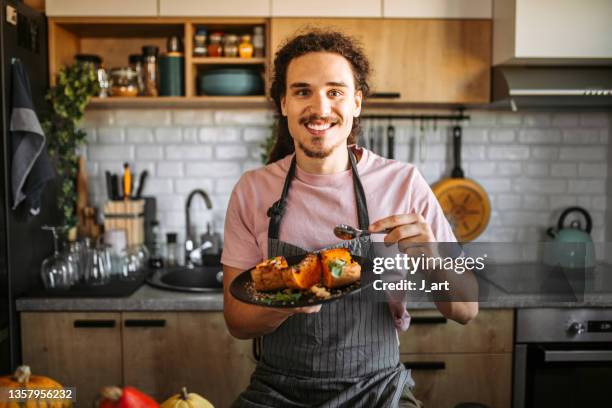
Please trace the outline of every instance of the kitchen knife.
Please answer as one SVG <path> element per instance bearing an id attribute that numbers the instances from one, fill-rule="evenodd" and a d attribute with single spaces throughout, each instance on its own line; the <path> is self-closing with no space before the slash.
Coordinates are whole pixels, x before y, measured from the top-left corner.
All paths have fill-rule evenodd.
<path id="1" fill-rule="evenodd" d="M 107 196 L 108 200 L 113 200 L 114 198 L 113 193 L 113 189 L 112 176 L 109 170 L 105 171 L 105 176 L 106 186 Z"/>
<path id="2" fill-rule="evenodd" d="M 389 124 L 387 128 L 387 157 L 390 159 L 394 159 L 394 155 L 395 133 L 395 129 L 393 125 Z"/>
<path id="3" fill-rule="evenodd" d="M 138 185 L 135 197 L 136 199 L 140 199 L 142 197 L 142 193 L 145 183 L 146 179 L 148 176 L 148 172 L 145 168 L 141 173 L 139 178 Z"/>
<path id="4" fill-rule="evenodd" d="M 119 178 L 117 174 L 112 174 L 111 178 L 112 184 L 111 188 L 112 194 L 112 200 L 118 200 L 121 198 L 119 194 L 120 189 L 119 186 Z"/>
<path id="5" fill-rule="evenodd" d="M 123 179 L 122 180 L 123 193 L 123 197 L 127 199 L 131 197 L 132 185 L 132 174 L 128 163 L 126 162 L 123 167 L 124 167 Z"/>

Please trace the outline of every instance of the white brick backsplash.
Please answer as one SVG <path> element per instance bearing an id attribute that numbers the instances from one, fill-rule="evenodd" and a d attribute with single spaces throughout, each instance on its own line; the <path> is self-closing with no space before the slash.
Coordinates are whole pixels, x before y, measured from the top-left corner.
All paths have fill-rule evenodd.
<path id="1" fill-rule="evenodd" d="M 181 128 L 177 127 L 160 127 L 155 130 L 155 138 L 156 142 L 161 143 L 180 143 L 182 140 Z"/>
<path id="2" fill-rule="evenodd" d="M 541 144 L 555 144 L 560 142 L 562 137 L 560 131 L 556 129 L 524 129 L 519 133 L 519 137 L 518 139 L 520 143 Z"/>
<path id="3" fill-rule="evenodd" d="M 488 158 L 495 160 L 523 160 L 529 158 L 529 148 L 525 146 L 490 146 L 488 149 Z"/>
<path id="4" fill-rule="evenodd" d="M 248 127 L 244 129 L 243 136 L 243 140 L 246 142 L 262 142 L 271 134 L 271 129 L 264 127 L 260 128 L 252 127 Z"/>
<path id="5" fill-rule="evenodd" d="M 227 146 L 215 146 L 215 157 L 220 160 L 237 159 L 245 159 L 248 155 L 248 150 L 245 146 L 241 145 L 231 145 Z"/>
<path id="6" fill-rule="evenodd" d="M 124 126 L 162 126 L 171 124 L 171 112 L 168 110 L 157 109 L 145 110 L 127 109 L 125 110 L 119 110 L 115 111 L 115 125 Z"/>
<path id="7" fill-rule="evenodd" d="M 92 145 L 94 146 L 88 146 L 87 156 L 90 160 L 101 161 L 131 160 L 134 158 L 134 146 L 118 145 Z"/>
<path id="8" fill-rule="evenodd" d="M 612 150 L 609 146 L 610 120 L 608 114 L 552 112 L 502 112 L 477 111 L 468 113 L 472 119 L 464 124 L 463 166 L 467 176 L 482 184 L 489 195 L 492 205 L 492 217 L 485 232 L 477 241 L 509 242 L 542 240 L 546 228 L 555 225 L 561 210 L 573 205 L 582 205 L 605 225 L 604 213 L 610 200 L 605 187 L 609 179 L 608 156 L 612 156 Z M 191 109 L 147 110 L 122 109 L 103 111 L 88 111 L 81 127 L 88 132 L 86 153 L 92 203 L 102 205 L 106 199 L 104 171 L 121 174 L 124 161 L 130 162 L 136 174 L 147 168 L 150 172 L 144 194 L 157 197 L 158 215 L 163 232 L 174 231 L 184 235 L 184 210 L 186 195 L 196 188 L 205 189 L 213 201 L 213 211 L 207 211 L 199 198 L 192 205 L 193 227 L 202 232 L 208 220 L 214 219 L 217 231 L 222 232 L 226 209 L 230 194 L 240 176 L 246 171 L 262 167 L 260 143 L 271 133 L 272 111 Z M 439 122 L 437 134 L 433 132 L 431 121 L 426 123 L 425 154 L 422 160 L 419 150 L 419 123 L 406 120 L 393 122 L 396 128 L 396 160 L 413 162 L 429 184 L 449 175 L 452 168 L 452 140 L 449 123 Z M 605 238 L 602 225 L 593 230 L 593 238 Z"/>
<path id="9" fill-rule="evenodd" d="M 215 143 L 213 142 L 226 143 L 239 142 L 240 138 L 240 132 L 238 128 L 209 127 L 204 127 L 199 130 L 199 141 L 205 143 Z"/>
<path id="10" fill-rule="evenodd" d="M 136 158 L 139 159 L 154 160 L 158 160 L 163 158 L 163 148 L 160 146 L 148 146 L 136 146 Z"/>
<path id="11" fill-rule="evenodd" d="M 157 163 L 157 175 L 160 177 L 179 177 L 183 176 L 183 163 L 179 162 L 164 162 L 162 161 Z"/>
<path id="12" fill-rule="evenodd" d="M 125 139 L 124 136 L 124 129 L 115 127 L 101 127 L 96 130 L 98 143 L 103 144 L 119 144 L 123 143 Z"/>
<path id="13" fill-rule="evenodd" d="M 551 176 L 556 177 L 574 177 L 578 174 L 577 169 L 577 165 L 573 163 L 552 163 L 550 171 Z"/>
<path id="14" fill-rule="evenodd" d="M 582 160 L 589 161 L 601 161 L 605 160 L 607 151 L 598 147 L 562 147 L 560 150 L 560 160 L 578 161 Z"/>
<path id="15" fill-rule="evenodd" d="M 91 144 L 95 144 L 97 141 L 96 129 L 94 128 L 88 128 L 84 127 L 86 128 L 81 128 L 86 134 L 86 143 Z"/>
<path id="16" fill-rule="evenodd" d="M 580 163 L 578 169 L 578 175 L 582 177 L 586 177 L 605 178 L 607 173 L 607 164 L 597 163 L 598 164 L 584 163 Z"/>
<path id="17" fill-rule="evenodd" d="M 140 144 L 153 143 L 153 131 L 149 128 L 127 128 L 126 133 L 126 141 L 129 143 Z"/>
<path id="18" fill-rule="evenodd" d="M 172 160 L 197 160 L 210 159 L 212 156 L 212 147 L 199 145 L 194 146 L 186 145 L 170 145 L 165 148 L 166 154 L 166 158 Z"/>
<path id="19" fill-rule="evenodd" d="M 212 111 L 202 110 L 176 110 L 172 112 L 172 122 L 177 125 L 208 125 L 214 123 L 214 115 Z"/>

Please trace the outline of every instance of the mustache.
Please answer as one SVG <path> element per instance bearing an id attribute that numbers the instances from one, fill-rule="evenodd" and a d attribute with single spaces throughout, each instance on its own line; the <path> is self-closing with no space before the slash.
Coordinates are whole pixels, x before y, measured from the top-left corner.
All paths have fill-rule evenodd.
<path id="1" fill-rule="evenodd" d="M 316 114 L 311 114 L 311 115 L 300 118 L 299 123 L 301 124 L 305 124 L 312 121 L 323 121 L 324 123 L 335 124 L 339 123 L 340 119 L 334 116 L 328 116 L 324 117 Z"/>

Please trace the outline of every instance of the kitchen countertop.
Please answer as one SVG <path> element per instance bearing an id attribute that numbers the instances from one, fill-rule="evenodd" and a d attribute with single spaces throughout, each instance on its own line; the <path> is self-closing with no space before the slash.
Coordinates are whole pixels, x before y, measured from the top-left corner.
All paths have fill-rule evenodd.
<path id="1" fill-rule="evenodd" d="M 550 284 L 550 272 L 535 268 L 534 264 L 515 264 L 495 271 L 479 281 L 482 294 L 486 292 L 486 299 L 480 302 L 480 308 L 591 307 L 612 307 L 612 265 L 599 265 L 596 269 L 598 278 L 595 287 L 590 280 L 586 280 L 584 296 L 574 301 L 566 295 L 543 294 L 531 289 L 543 283 Z M 221 311 L 223 307 L 223 296 L 221 292 L 195 294 L 183 292 L 161 290 L 145 284 L 128 297 L 104 298 L 65 298 L 23 297 L 16 300 L 17 311 Z M 432 309 L 436 307 L 430 302 L 408 302 L 408 309 Z M 518 282 L 525 283 L 508 286 L 511 278 L 513 283 Z M 605 277 L 603 284 L 599 277 Z M 535 275 L 540 280 L 532 280 Z"/>

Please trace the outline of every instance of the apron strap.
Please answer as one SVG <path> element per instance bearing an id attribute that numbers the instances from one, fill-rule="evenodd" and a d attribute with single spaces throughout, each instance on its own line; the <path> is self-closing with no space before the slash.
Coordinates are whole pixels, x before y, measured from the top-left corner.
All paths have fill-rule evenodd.
<path id="1" fill-rule="evenodd" d="M 281 197 L 268 209 L 267 214 L 270 218 L 268 232 L 268 239 L 279 239 L 280 225 L 286 206 L 286 202 L 290 186 L 296 172 L 296 156 L 294 155 L 288 172 L 285 181 Z M 370 225 L 365 192 L 357 171 L 357 165 L 355 156 L 350 147 L 348 150 L 352 173 L 353 182 L 356 200 L 359 228 L 367 230 Z"/>

